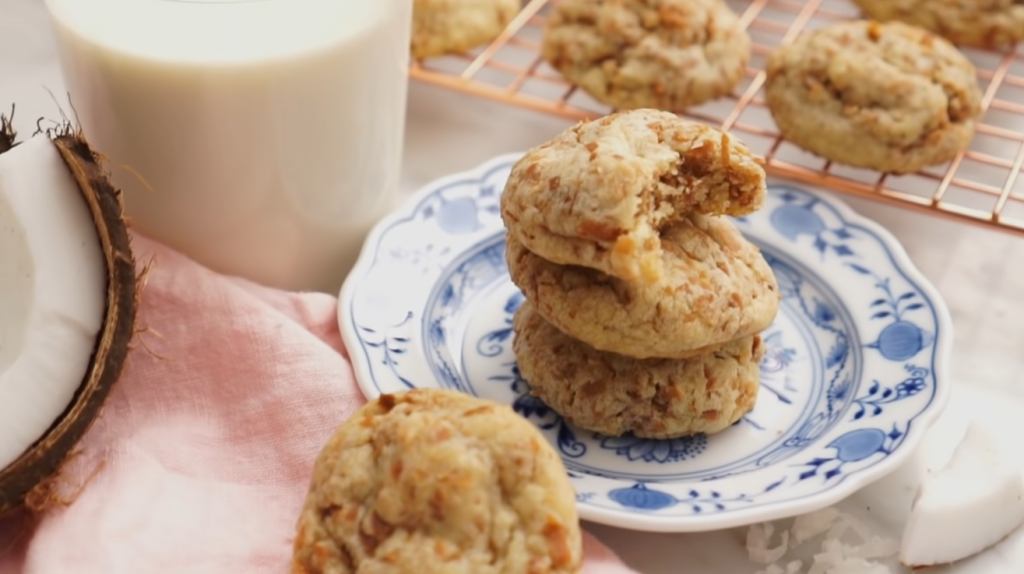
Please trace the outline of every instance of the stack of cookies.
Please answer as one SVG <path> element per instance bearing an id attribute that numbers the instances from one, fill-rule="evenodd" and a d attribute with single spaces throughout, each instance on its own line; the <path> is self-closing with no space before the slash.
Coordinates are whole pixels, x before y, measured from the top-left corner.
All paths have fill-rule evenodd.
<path id="1" fill-rule="evenodd" d="M 727 216 L 746 216 L 762 206 L 765 194 L 765 173 L 748 149 L 727 134 L 663 111 L 637 108 L 576 126 L 526 153 L 513 168 L 502 197 L 502 215 L 507 231 L 507 262 L 512 280 L 527 299 L 515 314 L 513 346 L 521 373 L 537 397 L 576 426 L 613 437 L 624 434 L 660 439 L 723 431 L 753 408 L 759 386 L 759 364 L 765 350 L 758 334 L 775 319 L 780 299 L 774 275 L 757 247 L 746 240 Z"/>

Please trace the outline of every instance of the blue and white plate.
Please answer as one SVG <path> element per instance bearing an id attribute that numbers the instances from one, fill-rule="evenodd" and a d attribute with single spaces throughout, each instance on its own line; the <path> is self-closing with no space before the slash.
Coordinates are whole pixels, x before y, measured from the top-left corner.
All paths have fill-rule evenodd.
<path id="1" fill-rule="evenodd" d="M 509 280 L 504 259 L 504 229 L 499 213 L 499 197 L 518 154 L 499 157 L 472 171 L 445 178 L 422 189 L 398 212 L 380 222 L 367 239 L 360 258 L 340 293 L 339 321 L 361 388 L 368 397 L 415 388 L 445 387 L 506 403 L 538 426 L 562 456 L 576 490 L 581 518 L 626 528 L 653 531 L 696 531 L 726 528 L 808 512 L 832 504 L 896 468 L 913 450 L 948 398 L 947 359 L 953 329 L 946 307 L 933 287 L 918 273 L 894 237 L 835 200 L 795 187 L 772 185 L 763 210 L 736 222 L 747 237 L 760 247 L 776 274 L 783 298 L 777 320 L 762 334 L 769 350 L 761 365 L 761 388 L 755 409 L 725 433 L 663 441 L 600 435 L 571 426 L 532 395 L 519 373 L 511 347 L 511 319 L 523 296 Z"/>

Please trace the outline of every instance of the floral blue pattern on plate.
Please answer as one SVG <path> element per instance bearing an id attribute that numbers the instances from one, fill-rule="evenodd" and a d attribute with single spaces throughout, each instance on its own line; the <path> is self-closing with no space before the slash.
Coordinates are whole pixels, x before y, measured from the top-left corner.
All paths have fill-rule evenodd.
<path id="1" fill-rule="evenodd" d="M 475 170 L 441 179 L 420 191 L 402 209 L 376 225 L 340 294 L 339 322 L 361 388 L 368 397 L 420 387 L 448 387 L 507 404 L 538 427 L 561 454 L 577 492 L 580 515 L 584 519 L 641 531 L 696 531 L 726 528 L 799 514 L 832 504 L 896 468 L 909 454 L 948 401 L 947 361 L 952 332 L 948 311 L 933 287 L 917 272 L 893 236 L 832 198 L 787 185 L 771 185 L 766 203 L 757 213 L 735 220 L 747 238 L 759 246 L 776 274 L 783 299 L 778 317 L 762 336 L 769 349 L 761 364 L 761 387 L 755 408 L 733 427 L 715 435 L 663 440 L 603 436 L 574 427 L 529 393 L 529 383 L 521 377 L 511 348 L 511 319 L 523 297 L 507 276 L 499 198 L 517 154 L 498 157 Z"/>

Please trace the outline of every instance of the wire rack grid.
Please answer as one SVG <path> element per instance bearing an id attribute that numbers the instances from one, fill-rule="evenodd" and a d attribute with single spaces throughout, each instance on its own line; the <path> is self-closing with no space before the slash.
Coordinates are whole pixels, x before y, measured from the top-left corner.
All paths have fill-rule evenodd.
<path id="1" fill-rule="evenodd" d="M 1001 52 L 967 49 L 961 50 L 975 65 L 983 95 L 983 115 L 969 149 L 949 161 L 914 174 L 896 175 L 839 165 L 804 151 L 780 137 L 764 101 L 763 92 L 765 58 L 775 49 L 803 32 L 840 20 L 860 18 L 858 8 L 848 0 L 727 0 L 748 30 L 753 42 L 752 55 L 744 80 L 731 95 L 688 110 L 681 115 L 724 129 L 739 136 L 754 152 L 764 156 L 766 171 L 771 175 L 953 219 L 1024 235 L 1024 178 L 1020 177 L 1024 159 L 1024 47 Z M 576 88 L 543 60 L 540 53 L 545 17 L 555 0 L 528 0 L 518 15 L 495 40 L 466 54 L 437 57 L 412 63 L 409 74 L 412 79 L 578 121 L 596 118 L 612 111 Z"/>

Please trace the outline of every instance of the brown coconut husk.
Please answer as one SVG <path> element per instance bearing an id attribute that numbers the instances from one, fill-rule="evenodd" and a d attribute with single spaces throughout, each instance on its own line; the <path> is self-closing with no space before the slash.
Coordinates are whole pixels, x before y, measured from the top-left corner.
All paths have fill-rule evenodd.
<path id="1" fill-rule="evenodd" d="M 44 435 L 13 463 L 0 471 L 0 516 L 27 507 L 33 512 L 64 503 L 54 485 L 63 465 L 79 441 L 99 415 L 103 404 L 121 373 L 134 335 L 138 293 L 135 267 L 121 193 L 111 184 L 101 156 L 90 147 L 82 133 L 66 122 L 46 133 L 56 147 L 77 184 L 90 210 L 106 264 L 107 284 L 104 320 L 86 373 L 71 403 Z M 0 154 L 16 145 L 11 120 L 0 115 Z"/>
<path id="2" fill-rule="evenodd" d="M 5 152 L 14 147 L 16 141 L 17 133 L 14 129 L 12 124 L 14 112 L 13 106 L 10 117 L 0 114 L 0 154 Z"/>

